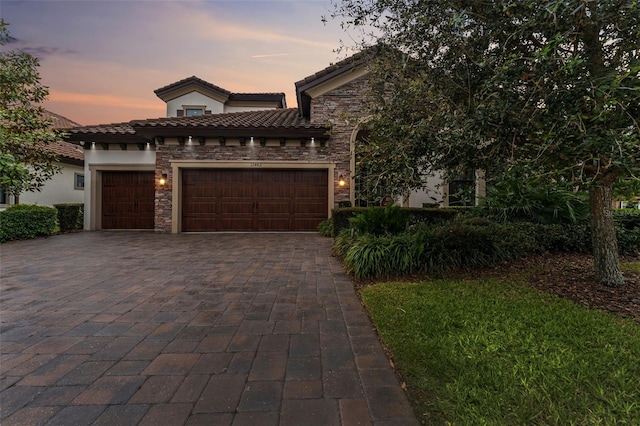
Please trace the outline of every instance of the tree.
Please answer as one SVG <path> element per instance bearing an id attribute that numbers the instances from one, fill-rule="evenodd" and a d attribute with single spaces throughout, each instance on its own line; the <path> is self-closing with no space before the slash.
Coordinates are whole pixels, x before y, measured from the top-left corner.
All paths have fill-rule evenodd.
<path id="1" fill-rule="evenodd" d="M 6 193 L 16 196 L 25 191 L 39 190 L 60 168 L 54 162 L 58 160 L 56 154 L 46 149 L 48 143 L 58 140 L 60 136 L 50 128 L 52 123 L 43 118 L 44 109 L 39 105 L 48 97 L 48 88 L 41 84 L 38 70 L 39 60 L 23 51 L 3 51 L 5 46 L 10 43 L 12 39 L 8 31 L 8 23 L 0 19 L 0 46 L 4 47 L 0 54 L 0 188 Z"/>
<path id="2" fill-rule="evenodd" d="M 386 82 L 385 93 L 392 96 L 379 96 L 369 126 L 371 134 L 367 168 L 384 177 L 386 159 L 411 157 L 413 165 L 447 171 L 452 176 L 470 168 L 486 170 L 488 177 L 515 173 L 587 190 L 589 194 L 596 279 L 613 286 L 623 285 L 624 279 L 619 267 L 616 238 L 611 209 L 613 184 L 621 179 L 637 181 L 640 174 L 640 5 L 637 1 L 623 0 L 347 0 L 334 4 L 333 17 L 342 19 L 345 27 L 372 28 L 372 36 L 363 39 L 363 45 L 376 45 L 392 55 L 381 54 L 373 76 Z M 415 179 L 400 181 L 406 187 L 416 187 Z"/>

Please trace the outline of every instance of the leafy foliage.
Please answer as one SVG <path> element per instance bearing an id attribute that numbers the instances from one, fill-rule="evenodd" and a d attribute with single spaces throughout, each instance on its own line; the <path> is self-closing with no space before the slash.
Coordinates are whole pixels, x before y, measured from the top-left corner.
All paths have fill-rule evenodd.
<path id="1" fill-rule="evenodd" d="M 350 224 L 358 233 L 365 234 L 379 235 L 388 234 L 397 234 L 404 231 L 408 223 L 408 213 L 401 207 L 389 204 L 383 207 L 369 207 L 363 212 L 349 219 Z"/>
<path id="2" fill-rule="evenodd" d="M 51 123 L 43 118 L 43 108 L 38 105 L 48 97 L 48 88 L 41 84 L 38 71 L 39 61 L 28 53 L 20 51 L 1 51 L 0 56 L 0 187 L 7 194 L 18 195 L 25 191 L 39 190 L 60 168 L 54 164 L 58 156 L 45 148 L 47 144 L 58 139 L 58 135 L 50 129 Z M 8 25 L 4 20 L 0 20 L 0 46 L 4 46 L 12 40 L 7 29 Z"/>
<path id="3" fill-rule="evenodd" d="M 516 259 L 525 255 L 559 252 L 588 253 L 591 246 L 591 229 L 589 224 L 545 224 L 526 222 L 494 223 L 483 217 L 471 217 L 446 224 L 432 225 L 420 225 L 398 235 L 384 234 L 378 235 L 357 233 L 352 230 L 342 230 L 334 240 L 333 251 L 338 258 L 342 259 L 346 270 L 360 280 L 387 277 L 399 277 L 413 274 L 428 273 L 438 274 L 455 269 L 469 270 L 495 265 L 498 261 Z M 622 221 L 616 224 L 619 254 L 640 255 L 640 225 L 626 228 Z"/>
<path id="4" fill-rule="evenodd" d="M 54 205 L 58 213 L 57 218 L 61 233 L 66 231 L 82 229 L 83 225 L 83 221 L 84 205 L 81 203 L 67 203 L 63 204 L 58 204 Z"/>
<path id="5" fill-rule="evenodd" d="M 368 149 L 366 169 L 374 179 L 386 179 L 406 190 L 417 187 L 419 179 L 411 179 L 411 170 L 442 170 L 449 176 L 462 175 L 467 169 L 485 170 L 488 176 L 496 176 L 509 171 L 526 171 L 534 176 L 588 190 L 590 195 L 595 267 L 598 279 L 617 286 L 624 282 L 615 253 L 615 229 L 607 210 L 611 204 L 612 185 L 622 179 L 637 181 L 640 174 L 640 82 L 640 7 L 636 1 L 526 0 L 511 2 L 491 1 L 477 2 L 438 0 L 346 0 L 335 4 L 334 17 L 342 18 L 345 27 L 371 28 L 379 59 L 373 72 L 373 81 L 384 82 L 384 90 L 373 90 Z M 388 159 L 398 159 L 408 169 L 405 178 L 395 171 L 397 163 Z M 389 167 L 397 180 L 386 178 Z"/>
<path id="6" fill-rule="evenodd" d="M 589 215 L 587 197 L 584 193 L 570 190 L 548 183 L 522 181 L 515 179 L 502 179 L 491 184 L 487 189 L 487 195 L 483 200 L 482 207 L 488 217 L 499 222 L 508 222 L 516 220 L 523 220 L 538 223 L 587 223 Z"/>
<path id="7" fill-rule="evenodd" d="M 5 210 L 0 212 L 0 244 L 12 240 L 20 240 L 31 239 L 42 236 L 47 236 L 53 233 L 57 223 L 57 210 L 51 207 L 21 204 L 12 206 Z"/>

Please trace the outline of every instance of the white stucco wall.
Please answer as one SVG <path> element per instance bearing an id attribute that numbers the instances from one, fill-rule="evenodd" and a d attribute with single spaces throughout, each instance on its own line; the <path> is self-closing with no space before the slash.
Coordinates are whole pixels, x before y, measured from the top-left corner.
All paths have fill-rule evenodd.
<path id="1" fill-rule="evenodd" d="M 154 148 L 149 146 L 144 150 L 128 150 L 124 151 L 114 148 L 107 150 L 96 149 L 94 148 L 85 149 L 85 166 L 84 170 L 85 176 L 84 205 L 84 230 L 91 230 L 91 219 L 95 201 L 95 197 L 92 197 L 92 191 L 96 190 L 96 181 L 97 174 L 104 170 L 138 170 L 143 166 L 155 167 L 156 154 Z"/>
<path id="2" fill-rule="evenodd" d="M 224 104 L 200 93 L 195 91 L 171 100 L 167 102 L 167 117 L 177 117 L 177 110 L 183 109 L 184 106 L 205 106 L 205 110 L 211 110 L 212 114 L 220 113 L 224 112 Z"/>
<path id="3" fill-rule="evenodd" d="M 32 204 L 44 206 L 50 206 L 61 203 L 82 203 L 84 199 L 84 190 L 74 189 L 75 173 L 83 174 L 84 170 L 82 166 L 77 166 L 65 164 L 58 164 L 63 167 L 62 170 L 47 181 L 41 191 L 31 192 L 27 192 L 20 194 L 19 200 L 21 204 Z"/>
<path id="4" fill-rule="evenodd" d="M 423 207 L 423 203 L 430 203 L 428 204 L 439 203 L 442 207 L 443 198 L 442 177 L 440 173 L 436 173 L 433 175 L 428 177 L 423 189 L 412 191 L 409 197 L 408 207 Z M 405 204 L 406 206 L 406 200 L 404 200 Z"/>

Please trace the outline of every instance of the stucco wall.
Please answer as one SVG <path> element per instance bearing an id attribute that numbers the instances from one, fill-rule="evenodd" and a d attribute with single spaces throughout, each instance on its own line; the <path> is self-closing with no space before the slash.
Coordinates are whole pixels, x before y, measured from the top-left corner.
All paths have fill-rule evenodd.
<path id="1" fill-rule="evenodd" d="M 85 178 L 84 205 L 85 205 L 84 230 L 91 230 L 96 229 L 96 216 L 98 212 L 97 205 L 99 202 L 98 197 L 100 192 L 98 189 L 100 172 L 107 170 L 151 170 L 155 167 L 156 155 L 154 146 L 148 145 L 145 150 L 135 150 L 131 149 L 123 151 L 119 149 L 118 145 L 114 145 L 108 150 L 103 150 L 99 147 L 90 145 L 85 148 L 85 166 L 84 170 Z"/>
<path id="2" fill-rule="evenodd" d="M 84 190 L 80 190 L 74 189 L 75 173 L 83 174 L 84 170 L 82 166 L 77 166 L 65 164 L 59 164 L 64 168 L 49 180 L 39 192 L 26 192 L 21 194 L 19 198 L 21 204 L 35 204 L 43 206 L 52 206 L 59 203 L 82 203 L 84 199 Z"/>
<path id="3" fill-rule="evenodd" d="M 167 117 L 177 117 L 177 110 L 183 109 L 183 106 L 205 106 L 205 110 L 211 110 L 212 114 L 222 113 L 224 110 L 224 104 L 202 94 L 195 91 L 171 100 L 167 102 Z"/>

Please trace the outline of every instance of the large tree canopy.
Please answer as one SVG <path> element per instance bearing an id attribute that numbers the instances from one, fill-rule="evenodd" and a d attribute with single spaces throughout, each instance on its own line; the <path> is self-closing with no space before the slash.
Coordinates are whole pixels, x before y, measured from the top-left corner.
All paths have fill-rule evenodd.
<path id="1" fill-rule="evenodd" d="M 387 47 L 391 54 L 381 57 L 375 75 L 386 83 L 386 90 L 382 91 L 370 122 L 370 143 L 362 148 L 369 173 L 385 180 L 388 159 L 403 159 L 422 171 L 430 168 L 459 173 L 470 168 L 486 170 L 489 177 L 512 173 L 547 179 L 590 190 L 596 276 L 613 286 L 625 282 L 619 270 L 615 233 L 610 211 L 612 185 L 620 179 L 637 180 L 640 172 L 640 6 L 637 1 L 621 0 L 475 0 L 346 0 L 335 4 L 334 16 L 343 20 L 343 25 L 374 28 L 373 36 L 363 43 Z M 403 173 L 395 171 L 396 193 L 420 186 L 414 167 Z"/>
<path id="2" fill-rule="evenodd" d="M 53 163 L 58 159 L 54 153 L 46 149 L 47 144 L 58 139 L 58 135 L 51 129 L 51 123 L 43 118 L 43 109 L 40 105 L 48 95 L 48 89 L 41 84 L 38 71 L 39 61 L 24 51 L 5 51 L 5 47 L 12 40 L 7 29 L 8 24 L 4 21 L 0 20 L 0 74 L 0 187 L 5 193 L 17 196 L 24 191 L 39 190 L 44 184 L 59 168 Z"/>

